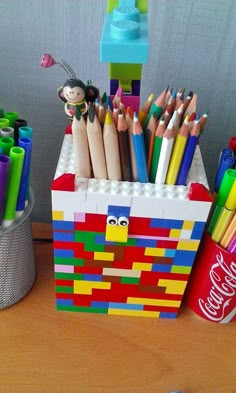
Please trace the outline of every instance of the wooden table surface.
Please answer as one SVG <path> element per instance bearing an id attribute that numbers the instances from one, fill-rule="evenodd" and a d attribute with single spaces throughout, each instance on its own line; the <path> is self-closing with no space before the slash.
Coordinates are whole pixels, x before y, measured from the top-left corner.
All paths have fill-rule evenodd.
<path id="1" fill-rule="evenodd" d="M 64 312 L 55 311 L 53 267 L 53 243 L 38 241 L 34 245 L 37 268 L 37 279 L 30 293 L 16 305 L 0 311 L 0 393 L 169 393 L 177 389 L 184 393 L 236 393 L 236 324 L 220 325 L 200 319 L 187 308 L 183 306 L 177 320 L 158 320 L 147 318 L 126 317 Z M 51 226 L 43 224 L 33 224 L 35 237 L 51 237 Z"/>

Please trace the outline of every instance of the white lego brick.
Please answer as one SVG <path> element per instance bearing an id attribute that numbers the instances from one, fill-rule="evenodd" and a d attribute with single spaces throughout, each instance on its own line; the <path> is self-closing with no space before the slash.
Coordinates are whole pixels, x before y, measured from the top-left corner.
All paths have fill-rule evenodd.
<path id="1" fill-rule="evenodd" d="M 75 174 L 74 160 L 75 161 L 73 146 L 73 138 L 71 134 L 65 134 L 59 158 L 54 179 L 55 179 L 62 175 L 62 174 L 69 173 Z"/>

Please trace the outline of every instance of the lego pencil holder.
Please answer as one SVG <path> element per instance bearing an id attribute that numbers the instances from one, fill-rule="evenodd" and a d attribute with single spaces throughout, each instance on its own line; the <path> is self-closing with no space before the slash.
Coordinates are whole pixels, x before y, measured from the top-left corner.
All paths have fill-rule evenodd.
<path id="1" fill-rule="evenodd" d="M 185 301 L 190 308 L 199 316 L 209 321 L 220 323 L 228 323 L 236 320 L 236 256 L 221 247 L 212 240 L 208 233 L 204 233 L 203 237 L 190 278 L 187 288 L 185 297 Z"/>
<path id="2" fill-rule="evenodd" d="M 0 309 L 8 307 L 16 303 L 24 297 L 30 290 L 34 284 L 36 273 L 33 248 L 32 233 L 30 214 L 34 205 L 34 195 L 32 190 L 30 190 L 30 194 L 29 203 L 21 217 L 17 218 L 13 224 L 7 228 L 0 230 Z"/>
<path id="3" fill-rule="evenodd" d="M 196 151 L 187 186 L 173 186 L 145 183 L 77 178 L 74 171 L 73 136 L 66 133 L 63 143 L 55 176 L 52 185 L 52 207 L 56 306 L 58 310 L 160 318 L 176 318 L 178 313 L 211 205 L 212 198 L 206 186 L 207 182 L 199 148 Z"/>

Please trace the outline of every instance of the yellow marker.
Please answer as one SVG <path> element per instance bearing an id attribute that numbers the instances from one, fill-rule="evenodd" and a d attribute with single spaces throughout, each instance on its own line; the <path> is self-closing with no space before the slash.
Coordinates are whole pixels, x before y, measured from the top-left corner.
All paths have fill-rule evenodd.
<path id="1" fill-rule="evenodd" d="M 189 126 L 188 128 L 189 119 L 187 115 L 180 129 L 178 134 L 177 134 L 173 149 L 169 166 L 166 179 L 166 184 L 174 185 L 176 182 L 179 170 L 184 152 L 188 137 L 189 131 Z"/>
<path id="2" fill-rule="evenodd" d="M 222 209 L 220 213 L 217 221 L 211 236 L 213 240 L 217 243 L 219 243 L 223 237 L 226 231 L 235 212 L 236 206 L 236 181 L 235 179 L 232 187 L 230 191 L 224 207 Z"/>

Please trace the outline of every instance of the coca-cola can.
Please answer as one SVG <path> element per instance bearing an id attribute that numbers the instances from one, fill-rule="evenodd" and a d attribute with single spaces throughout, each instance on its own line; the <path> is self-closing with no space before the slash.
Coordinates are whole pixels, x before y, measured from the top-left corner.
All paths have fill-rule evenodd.
<path id="1" fill-rule="evenodd" d="M 236 256 L 230 253 L 215 243 L 207 233 L 204 233 L 194 264 L 186 290 L 184 301 L 195 313 L 209 321 L 220 323 L 226 323 L 236 321 Z"/>

